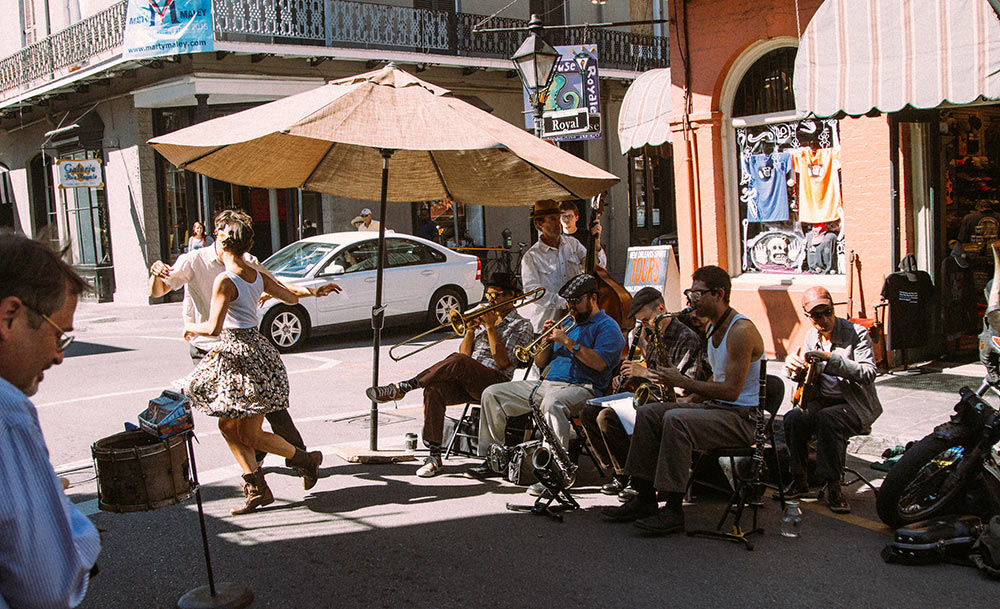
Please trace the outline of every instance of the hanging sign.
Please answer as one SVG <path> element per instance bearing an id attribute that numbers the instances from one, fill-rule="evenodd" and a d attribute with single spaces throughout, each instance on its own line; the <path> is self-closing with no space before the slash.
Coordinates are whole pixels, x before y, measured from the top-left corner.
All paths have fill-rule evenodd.
<path id="1" fill-rule="evenodd" d="M 624 286 L 629 293 L 633 295 L 645 286 L 653 287 L 659 290 L 663 296 L 668 310 L 675 311 L 681 308 L 681 297 L 679 277 L 679 272 L 672 246 L 642 246 L 629 248 L 626 265 Z"/>
<path id="2" fill-rule="evenodd" d="M 128 0 L 123 40 L 123 58 L 142 58 L 214 51 L 214 39 L 211 8 L 212 0 Z"/>
<path id="3" fill-rule="evenodd" d="M 601 139 L 601 124 L 597 44 L 561 46 L 554 47 L 560 54 L 550 86 L 540 93 L 543 105 L 543 138 L 556 141 Z M 524 89 L 525 129 L 533 129 L 533 113 L 529 93 Z M 567 118 L 573 118 L 572 122 L 567 122 Z"/>
<path id="4" fill-rule="evenodd" d="M 58 188 L 104 188 L 101 159 L 83 159 L 79 160 L 69 159 L 59 159 L 57 163 L 59 181 Z"/>

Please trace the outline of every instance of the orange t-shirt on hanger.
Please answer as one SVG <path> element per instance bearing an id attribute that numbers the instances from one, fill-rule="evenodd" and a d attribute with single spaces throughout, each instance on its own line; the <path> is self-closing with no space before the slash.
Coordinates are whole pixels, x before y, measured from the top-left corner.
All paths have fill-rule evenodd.
<path id="1" fill-rule="evenodd" d="M 800 148 L 791 152 L 799 186 L 798 190 L 799 222 L 820 223 L 833 221 L 842 218 L 842 202 L 839 173 L 840 166 L 839 148 L 823 148 L 815 150 L 808 148 Z"/>

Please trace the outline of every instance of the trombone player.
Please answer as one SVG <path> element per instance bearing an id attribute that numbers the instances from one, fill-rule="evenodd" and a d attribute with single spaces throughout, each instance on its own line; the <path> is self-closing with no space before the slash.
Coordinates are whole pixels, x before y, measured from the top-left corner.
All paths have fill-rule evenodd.
<path id="1" fill-rule="evenodd" d="M 486 286 L 485 297 L 490 305 L 501 305 L 468 321 L 459 350 L 408 380 L 366 389 L 369 399 L 381 403 L 401 399 L 407 392 L 423 387 L 423 402 L 424 422 L 421 437 L 431 453 L 416 473 L 419 477 L 433 477 L 442 471 L 443 425 L 447 406 L 471 401 L 479 403 L 484 390 L 491 385 L 511 380 L 517 363 L 513 355 L 514 347 L 527 345 L 533 338 L 531 323 L 517 312 L 513 300 L 519 294 L 512 274 L 494 272 Z"/>
<path id="2" fill-rule="evenodd" d="M 482 415 L 480 419 L 480 455 L 492 443 L 504 445 L 506 424 L 509 418 L 525 414 L 532 410 L 532 399 L 539 405 L 549 426 L 564 448 L 568 448 L 571 417 L 579 414 L 587 399 L 602 395 L 609 385 L 615 368 L 620 361 L 625 341 L 618 324 L 599 308 L 596 277 L 582 272 L 564 284 L 558 293 L 569 305 L 571 318 L 576 323 L 566 331 L 564 324 L 567 319 L 546 321 L 542 327 L 542 337 L 534 354 L 534 363 L 541 370 L 549 367 L 548 375 L 537 381 L 513 381 L 490 386 L 482 395 Z M 491 473 L 487 463 L 467 472 L 472 477 L 485 477 Z"/>
<path id="3" fill-rule="evenodd" d="M 620 380 L 635 379 L 645 383 L 654 383 L 651 374 L 663 366 L 672 365 L 683 375 L 694 380 L 704 380 L 704 353 L 702 341 L 697 334 L 672 314 L 668 314 L 662 293 L 653 287 L 644 287 L 634 295 L 628 317 L 634 317 L 639 325 L 634 329 L 633 344 L 640 348 L 645 366 L 631 355 L 621 366 Z M 581 422 L 587 433 L 596 456 L 603 466 L 614 471 L 613 480 L 602 487 L 602 494 L 618 495 L 624 491 L 629 480 L 624 470 L 630 444 L 629 435 L 613 409 L 594 405 L 584 405 L 581 415 Z M 681 389 L 676 395 L 687 395 Z M 617 391 L 627 391 L 619 385 Z M 627 498 L 628 493 L 619 496 Z"/>

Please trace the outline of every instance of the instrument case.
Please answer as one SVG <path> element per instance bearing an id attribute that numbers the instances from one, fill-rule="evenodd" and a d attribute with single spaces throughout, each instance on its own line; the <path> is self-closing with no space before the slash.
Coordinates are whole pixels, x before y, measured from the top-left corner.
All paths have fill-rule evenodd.
<path id="1" fill-rule="evenodd" d="M 882 550 L 882 557 L 887 562 L 896 562 L 904 564 L 926 564 L 938 562 L 949 562 L 961 564 L 969 564 L 970 548 L 982 533 L 983 527 L 979 517 L 952 515 L 911 524 L 896 530 L 893 543 Z"/>

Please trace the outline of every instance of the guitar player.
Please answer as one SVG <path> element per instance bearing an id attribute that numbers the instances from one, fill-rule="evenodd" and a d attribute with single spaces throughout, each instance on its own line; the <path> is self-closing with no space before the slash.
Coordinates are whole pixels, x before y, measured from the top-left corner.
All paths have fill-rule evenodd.
<path id="1" fill-rule="evenodd" d="M 786 497 L 797 497 L 809 494 L 808 459 L 808 445 L 813 434 L 817 437 L 815 484 L 827 486 L 827 504 L 834 513 L 850 513 L 850 507 L 842 492 L 841 485 L 848 441 L 851 436 L 865 433 L 882 412 L 874 384 L 876 373 L 871 341 L 865 328 L 835 315 L 833 299 L 826 288 L 816 286 L 807 289 L 802 298 L 803 311 L 812 324 L 800 349 L 786 358 L 785 367 L 789 375 L 805 372 L 810 364 L 817 366 L 811 400 L 805 408 L 796 407 L 784 415 L 784 428 L 790 453 L 793 484 Z"/>

